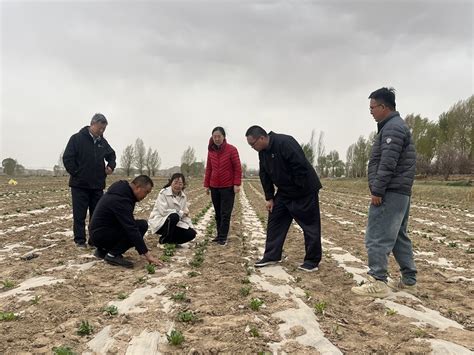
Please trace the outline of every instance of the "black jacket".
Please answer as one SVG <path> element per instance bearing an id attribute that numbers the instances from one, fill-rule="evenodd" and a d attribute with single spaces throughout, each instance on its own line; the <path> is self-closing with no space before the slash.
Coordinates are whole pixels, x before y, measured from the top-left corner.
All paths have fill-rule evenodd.
<path id="1" fill-rule="evenodd" d="M 411 195 L 412 188 L 415 174 L 416 158 L 416 152 L 412 137 L 409 128 L 400 116 L 398 112 L 394 111 L 384 120 L 378 123 L 378 133 L 374 140 L 368 165 L 368 174 L 369 188 L 372 195 L 383 197 L 386 191 L 389 191 L 406 195 Z"/>
<path id="2" fill-rule="evenodd" d="M 110 146 L 105 138 L 101 137 L 95 144 L 93 139 L 89 132 L 89 126 L 86 126 L 77 133 L 71 136 L 63 154 L 63 162 L 66 169 L 70 175 L 69 186 L 88 189 L 104 189 L 106 176 L 104 159 L 107 161 L 107 165 L 113 170 L 116 165 L 116 156 L 114 151 Z"/>
<path id="3" fill-rule="evenodd" d="M 283 197 L 292 198 L 299 198 L 318 191 L 322 186 L 315 170 L 305 156 L 301 147 L 292 136 L 270 132 L 269 135 L 269 145 L 266 150 L 259 151 L 260 171 L 260 178 L 265 194 L 266 200 L 273 199 L 275 194 L 274 184 L 278 189 L 278 194 Z"/>
<path id="4" fill-rule="evenodd" d="M 126 234 L 128 239 L 132 242 L 139 254 L 145 254 L 148 250 L 136 224 L 134 217 L 134 209 L 137 201 L 128 182 L 123 179 L 112 184 L 99 201 L 95 209 L 90 223 L 89 230 L 92 240 L 98 239 L 102 233 L 106 233 L 111 230 L 123 229 Z"/>

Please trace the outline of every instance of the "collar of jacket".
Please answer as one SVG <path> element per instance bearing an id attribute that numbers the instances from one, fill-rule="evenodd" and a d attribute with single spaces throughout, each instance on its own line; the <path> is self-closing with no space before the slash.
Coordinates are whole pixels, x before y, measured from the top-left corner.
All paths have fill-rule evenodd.
<path id="1" fill-rule="evenodd" d="M 212 137 L 209 139 L 208 150 L 211 151 L 223 151 L 227 144 L 226 138 L 224 138 L 223 143 L 222 143 L 219 148 L 218 146 L 214 144 Z"/>
<path id="2" fill-rule="evenodd" d="M 276 134 L 272 131 L 271 131 L 268 133 L 269 141 L 267 148 L 264 150 L 270 151 L 272 148 L 274 141 L 274 134 Z"/>
<path id="3" fill-rule="evenodd" d="M 186 197 L 186 196 L 183 189 L 181 192 L 181 195 L 174 195 L 172 190 L 171 186 L 167 187 L 168 188 L 163 189 L 163 193 L 167 196 L 176 197 Z"/>
<path id="4" fill-rule="evenodd" d="M 84 126 L 79 132 L 87 136 L 88 137 L 94 142 L 94 138 L 92 134 L 89 129 L 91 127 L 89 126 Z M 98 138 L 97 136 L 97 141 L 101 142 L 100 141 L 102 140 L 103 136 L 99 136 Z"/>
<path id="5" fill-rule="evenodd" d="M 394 117 L 399 116 L 399 112 L 397 111 L 393 111 L 382 121 L 377 123 L 378 130 L 377 133 L 381 132 L 380 131 L 386 123 Z"/>

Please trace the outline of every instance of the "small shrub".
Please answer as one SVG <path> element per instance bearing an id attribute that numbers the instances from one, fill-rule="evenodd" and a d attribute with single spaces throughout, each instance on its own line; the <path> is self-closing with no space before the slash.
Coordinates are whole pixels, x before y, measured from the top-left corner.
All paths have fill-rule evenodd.
<path id="1" fill-rule="evenodd" d="M 321 302 L 317 302 L 314 306 L 314 310 L 316 314 L 319 314 L 324 315 L 324 313 L 327 307 L 327 303 L 324 301 L 319 301 Z"/>
<path id="2" fill-rule="evenodd" d="M 12 321 L 17 319 L 19 317 L 16 315 L 12 312 L 0 312 L 0 321 Z"/>
<path id="3" fill-rule="evenodd" d="M 164 262 L 169 262 L 171 259 L 171 257 L 167 255 L 164 255 L 164 254 L 160 256 L 160 260 Z"/>
<path id="4" fill-rule="evenodd" d="M 263 304 L 264 302 L 258 298 L 252 298 L 250 302 L 250 308 L 255 311 L 258 311 Z"/>
<path id="5" fill-rule="evenodd" d="M 125 293 L 121 292 L 122 293 L 119 293 L 117 297 L 119 298 L 117 299 L 123 300 L 127 298 L 129 296 Z"/>
<path id="6" fill-rule="evenodd" d="M 174 294 L 171 297 L 172 300 L 177 301 L 182 301 L 186 299 L 186 296 L 185 292 L 178 292 Z"/>
<path id="7" fill-rule="evenodd" d="M 53 349 L 52 350 L 54 355 L 74 355 L 77 353 L 74 353 L 70 347 L 64 346 L 61 346 L 57 347 L 53 347 Z"/>
<path id="8" fill-rule="evenodd" d="M 93 330 L 92 324 L 91 326 L 88 321 L 83 321 L 85 320 L 81 321 L 80 325 L 78 329 L 77 334 L 83 336 L 92 334 Z"/>
<path id="9" fill-rule="evenodd" d="M 251 290 L 251 287 L 247 286 L 245 287 L 241 287 L 240 290 L 240 294 L 244 297 L 249 295 Z"/>
<path id="10" fill-rule="evenodd" d="M 168 335 L 167 333 L 167 338 L 168 342 L 172 345 L 179 345 L 184 341 L 184 337 L 182 333 L 178 330 L 173 329 Z"/>
<path id="11" fill-rule="evenodd" d="M 178 313 L 178 320 L 182 322 L 193 322 L 198 318 L 190 311 L 186 311 Z"/>
<path id="12" fill-rule="evenodd" d="M 242 284 L 250 284 L 250 281 L 248 277 L 245 278 L 241 280 Z"/>
<path id="13" fill-rule="evenodd" d="M 176 248 L 176 245 L 174 244 L 165 244 L 164 255 L 169 256 L 174 256 Z"/>
<path id="14" fill-rule="evenodd" d="M 155 266 L 152 264 L 148 264 L 147 266 L 146 264 L 146 269 L 149 274 L 155 274 Z"/>
<path id="15" fill-rule="evenodd" d="M 14 288 L 15 284 L 14 282 L 7 279 L 2 282 L 3 286 L 3 288 L 8 289 Z"/>
<path id="16" fill-rule="evenodd" d="M 115 305 L 111 305 L 104 308 L 104 312 L 111 316 L 119 314 L 118 313 L 118 309 Z"/>

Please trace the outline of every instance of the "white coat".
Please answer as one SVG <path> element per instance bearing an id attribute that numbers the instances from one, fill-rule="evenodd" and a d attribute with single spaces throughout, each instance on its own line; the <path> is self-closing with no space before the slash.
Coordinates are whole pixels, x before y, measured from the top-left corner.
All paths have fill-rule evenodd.
<path id="1" fill-rule="evenodd" d="M 148 222 L 152 232 L 154 235 L 164 224 L 168 216 L 173 213 L 178 213 L 180 220 L 177 225 L 179 227 L 185 229 L 191 228 L 193 227 L 191 219 L 187 214 L 189 213 L 187 198 L 183 190 L 179 195 L 174 195 L 170 186 L 161 190 L 158 196 L 153 209 L 150 215 Z"/>

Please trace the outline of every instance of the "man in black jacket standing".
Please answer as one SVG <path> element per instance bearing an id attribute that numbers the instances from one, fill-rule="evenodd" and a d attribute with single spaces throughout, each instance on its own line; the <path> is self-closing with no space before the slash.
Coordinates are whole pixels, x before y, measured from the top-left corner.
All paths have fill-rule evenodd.
<path id="1" fill-rule="evenodd" d="M 112 173 L 116 165 L 116 156 L 114 151 L 103 136 L 108 123 L 104 115 L 97 113 L 92 118 L 90 126 L 83 127 L 79 132 L 71 136 L 63 154 L 63 162 L 66 169 L 70 176 L 69 185 L 71 189 L 73 212 L 73 223 L 74 241 L 78 247 L 86 247 L 85 220 L 88 209 L 90 219 L 93 214 L 94 210 L 99 200 L 102 196 L 105 185 L 106 176 Z"/>
<path id="2" fill-rule="evenodd" d="M 152 256 L 149 252 L 143 238 L 148 228 L 148 224 L 146 220 L 134 220 L 134 210 L 136 202 L 143 200 L 151 191 L 153 187 L 153 181 L 146 175 L 137 176 L 131 183 L 124 180 L 117 181 L 110 186 L 105 195 L 101 198 L 96 207 L 89 226 L 90 236 L 89 242 L 97 248 L 94 255 L 99 258 L 104 259 L 107 263 L 128 268 L 133 268 L 133 263 L 122 256 L 130 247 L 135 247 L 138 253 L 149 262 L 158 266 L 164 266 L 161 262 Z"/>
<path id="3" fill-rule="evenodd" d="M 259 175 L 265 195 L 267 209 L 269 213 L 265 251 L 263 258 L 255 264 L 255 267 L 262 267 L 280 262 L 282 257 L 282 250 L 287 233 L 293 219 L 300 225 L 304 232 L 305 248 L 306 253 L 303 264 L 298 267 L 302 270 L 310 272 L 318 270 L 318 266 L 322 256 L 321 239 L 320 214 L 318 192 L 322 186 L 314 169 L 306 158 L 302 149 L 296 140 L 292 136 L 272 132 L 268 133 L 259 126 L 252 126 L 247 130 L 246 135 L 248 144 L 259 153 L 260 171 Z M 275 194 L 275 185 L 278 189 Z"/>

